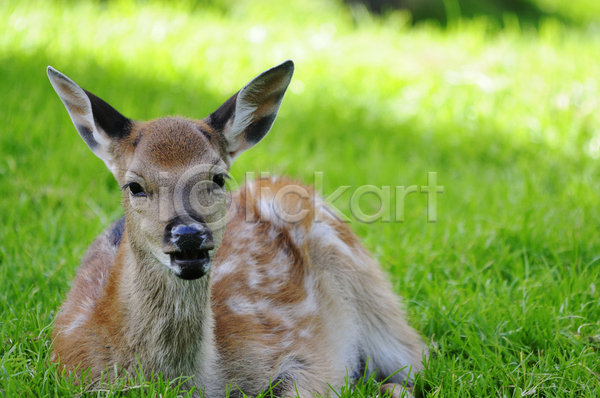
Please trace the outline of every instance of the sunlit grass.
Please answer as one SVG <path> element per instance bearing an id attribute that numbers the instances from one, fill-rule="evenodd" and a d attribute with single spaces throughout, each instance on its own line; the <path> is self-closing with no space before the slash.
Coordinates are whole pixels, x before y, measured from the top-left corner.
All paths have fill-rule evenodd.
<path id="1" fill-rule="evenodd" d="M 154 2 L 146 7 L 125 1 L 94 4 L 46 2 L 4 2 L 0 4 L 0 376 L 0 394 L 11 396 L 74 395 L 81 390 L 48 366 L 49 328 L 85 248 L 108 223 L 121 215 L 119 190 L 109 172 L 81 141 L 44 73 L 48 63 L 134 119 L 149 119 L 170 114 L 204 117 L 260 71 L 291 57 L 297 70 L 272 133 L 235 163 L 233 173 L 240 182 L 246 170 L 292 175 L 311 184 L 314 171 L 324 172 L 326 196 L 340 185 L 410 186 L 427 184 L 427 172 L 435 171 L 446 192 L 438 198 L 438 223 L 426 223 L 426 195 L 413 193 L 407 197 L 405 223 L 351 224 L 389 272 L 396 290 L 405 297 L 411 322 L 431 345 L 433 355 L 417 387 L 417 396 L 599 396 L 600 348 L 599 194 L 600 120 L 600 38 L 593 29 L 565 27 L 554 18 L 542 21 L 538 30 L 509 21 L 503 31 L 485 19 L 458 21 L 446 31 L 428 23 L 411 29 L 405 14 L 395 13 L 381 20 L 328 1 L 309 0 L 292 4 L 285 2 L 213 2 L 208 7 L 167 6 Z M 363 210 L 376 212 L 378 203 L 366 196 Z M 336 203 L 348 216 L 349 192 Z M 151 384 L 157 393 L 173 397 L 167 386 Z M 128 396 L 144 396 L 144 389 L 129 390 Z"/>

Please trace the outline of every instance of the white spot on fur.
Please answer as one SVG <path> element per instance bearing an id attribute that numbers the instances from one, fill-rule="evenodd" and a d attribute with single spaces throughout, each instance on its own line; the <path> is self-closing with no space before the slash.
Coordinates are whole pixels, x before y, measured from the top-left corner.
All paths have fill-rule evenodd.
<path id="1" fill-rule="evenodd" d="M 271 263 L 266 268 L 266 273 L 269 278 L 274 279 L 278 279 L 287 280 L 289 277 L 290 260 L 286 252 L 280 249 L 273 259 Z"/>
<path id="2" fill-rule="evenodd" d="M 275 294 L 279 292 L 284 285 L 288 282 L 290 275 L 290 259 L 284 251 L 280 250 L 274 258 L 267 264 L 261 264 L 261 272 L 254 269 L 258 264 L 251 268 L 248 268 L 248 283 L 251 288 L 260 288 L 261 291 L 268 295 Z"/>
<path id="3" fill-rule="evenodd" d="M 304 245 L 305 238 L 306 236 L 306 232 L 301 226 L 297 225 L 296 225 L 292 228 L 290 228 L 290 236 L 292 240 L 292 241 L 295 245 L 300 247 Z"/>
<path id="4" fill-rule="evenodd" d="M 257 270 L 255 268 L 249 267 L 247 272 L 248 278 L 248 285 L 251 289 L 255 289 L 259 287 L 262 283 L 264 279 L 264 276 Z"/>
<path id="5" fill-rule="evenodd" d="M 274 222 L 278 221 L 276 215 L 272 207 L 272 197 L 265 198 L 261 196 L 259 205 L 260 215 L 260 220 L 264 220 Z"/>
<path id="6" fill-rule="evenodd" d="M 234 273 L 237 269 L 239 263 L 235 261 L 228 260 L 223 262 L 219 264 L 214 268 L 212 276 L 213 282 L 215 282 L 230 274 Z"/>
<path id="7" fill-rule="evenodd" d="M 340 239 L 338 235 L 336 230 L 328 224 L 324 222 L 318 223 L 313 223 L 309 232 L 310 236 L 320 244 L 324 246 L 332 246 L 334 247 L 345 255 L 352 258 L 356 257 L 357 253 L 353 252 L 351 248 L 344 242 Z"/>
<path id="8" fill-rule="evenodd" d="M 295 335 L 292 330 L 292 332 L 285 333 L 282 337 L 279 343 L 280 348 L 284 348 L 283 349 L 287 348 L 291 346 L 296 342 Z"/>
<path id="9" fill-rule="evenodd" d="M 79 303 L 79 307 L 83 309 L 83 310 L 87 312 L 85 313 L 93 311 L 94 307 L 95 307 L 95 303 L 91 298 L 87 297 Z"/>
<path id="10" fill-rule="evenodd" d="M 256 307 L 255 303 L 241 296 L 231 296 L 227 301 L 227 305 L 233 313 L 240 315 L 254 315 L 256 312 Z"/>
<path id="11" fill-rule="evenodd" d="M 306 278 L 304 287 L 306 293 L 306 297 L 294 310 L 298 315 L 303 316 L 313 315 L 317 313 L 319 308 L 318 301 L 316 297 L 314 283 L 311 278 Z"/>
<path id="12" fill-rule="evenodd" d="M 308 328 L 299 330 L 298 335 L 300 338 L 307 339 L 307 340 L 312 338 L 312 334 Z"/>
<path id="13" fill-rule="evenodd" d="M 64 334 L 71 334 L 78 328 L 84 324 L 89 318 L 88 314 L 83 312 L 82 312 L 78 314 L 77 315 L 73 321 L 67 327 L 62 330 Z"/>

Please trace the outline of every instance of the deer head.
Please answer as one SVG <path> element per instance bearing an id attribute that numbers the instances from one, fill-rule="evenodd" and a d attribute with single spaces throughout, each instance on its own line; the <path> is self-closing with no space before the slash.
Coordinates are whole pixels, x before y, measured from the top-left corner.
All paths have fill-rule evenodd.
<path id="1" fill-rule="evenodd" d="M 52 85 L 65 106 L 77 130 L 90 149 L 103 161 L 115 177 L 123 193 L 122 201 L 126 218 L 125 229 L 132 254 L 138 262 L 187 280 L 199 279 L 209 272 L 213 256 L 223 237 L 227 208 L 226 180 L 233 159 L 262 140 L 271 129 L 294 70 L 293 62 L 289 60 L 260 74 L 204 119 L 194 120 L 176 117 L 159 119 L 148 122 L 136 122 L 124 116 L 100 98 L 81 88 L 65 75 L 48 66 L 47 72 Z"/>

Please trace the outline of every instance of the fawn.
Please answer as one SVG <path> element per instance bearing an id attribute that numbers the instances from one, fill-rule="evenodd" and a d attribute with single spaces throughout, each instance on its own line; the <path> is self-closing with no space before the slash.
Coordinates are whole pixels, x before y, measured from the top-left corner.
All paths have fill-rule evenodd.
<path id="1" fill-rule="evenodd" d="M 309 188 L 284 178 L 257 179 L 233 194 L 226 189 L 229 167 L 237 156 L 260 141 L 270 131 L 295 68 L 289 60 L 260 74 L 207 117 L 198 121 L 174 116 L 141 123 L 131 120 L 51 67 L 47 69 L 49 79 L 86 144 L 110 169 L 122 189 L 122 203 L 125 214 L 94 241 L 85 254 L 71 290 L 55 322 L 52 360 L 70 371 L 89 370 L 90 383 L 97 382 L 114 369 L 119 374 L 134 372 L 137 366 L 171 380 L 186 375 L 185 389 L 196 387 L 208 397 L 224 397 L 230 387 L 233 394 L 255 395 L 272 386 L 274 396 L 328 396 L 331 387 L 340 389 L 348 376 L 352 379 L 375 372 L 379 381 L 390 377 L 382 389 L 400 388 L 399 383 L 412 384 L 413 374 L 421 369 L 427 350 L 417 332 L 408 325 L 398 299 L 378 266 L 351 230 Z M 290 222 L 280 215 L 306 215 Z"/>

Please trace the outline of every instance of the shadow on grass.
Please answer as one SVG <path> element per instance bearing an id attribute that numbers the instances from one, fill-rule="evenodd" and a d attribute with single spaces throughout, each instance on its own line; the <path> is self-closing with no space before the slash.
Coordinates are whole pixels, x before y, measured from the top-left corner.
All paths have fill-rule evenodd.
<path id="1" fill-rule="evenodd" d="M 495 21 L 501 26 L 505 26 L 507 22 L 506 15 L 515 15 L 520 24 L 531 25 L 537 27 L 542 19 L 550 17 L 556 18 L 567 24 L 576 24 L 581 23 L 569 16 L 557 11 L 549 12 L 538 5 L 536 1 L 526 0 L 344 0 L 350 7 L 363 6 L 375 15 L 384 15 L 395 10 L 402 10 L 410 12 L 414 24 L 426 21 L 436 21 L 442 26 L 447 26 L 462 18 L 470 18 L 485 16 Z M 509 24 L 513 24 L 511 19 Z"/>

